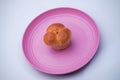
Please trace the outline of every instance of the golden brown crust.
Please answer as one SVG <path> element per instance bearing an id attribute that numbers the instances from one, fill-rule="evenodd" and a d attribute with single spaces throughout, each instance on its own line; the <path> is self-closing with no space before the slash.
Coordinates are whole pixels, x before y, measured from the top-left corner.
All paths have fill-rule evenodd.
<path id="1" fill-rule="evenodd" d="M 56 23 L 54 24 L 53 24 L 48 27 L 44 36 L 44 41 L 46 44 L 51 46 L 56 49 L 62 49 L 66 48 L 69 44 L 71 39 L 71 31 L 62 24 L 60 23 Z"/>
<path id="2" fill-rule="evenodd" d="M 65 43 L 71 38 L 71 33 L 69 29 L 65 28 L 59 32 L 61 33 L 57 35 L 59 36 L 56 37 L 58 37 L 58 41 L 59 41 L 64 44 Z"/>
<path id="3" fill-rule="evenodd" d="M 56 40 L 55 34 L 51 33 L 52 32 L 47 32 L 44 36 L 44 41 L 47 45 L 51 45 L 54 44 L 54 43 Z"/>
<path id="4" fill-rule="evenodd" d="M 47 32 L 51 32 L 56 31 L 56 32 L 65 27 L 63 24 L 59 23 L 55 23 L 51 25 L 47 28 Z"/>

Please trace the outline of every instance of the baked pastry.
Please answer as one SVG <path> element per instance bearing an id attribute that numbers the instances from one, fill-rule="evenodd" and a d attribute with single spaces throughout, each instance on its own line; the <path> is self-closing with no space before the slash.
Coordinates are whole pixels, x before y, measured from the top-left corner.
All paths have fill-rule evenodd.
<path id="1" fill-rule="evenodd" d="M 66 49 L 64 48 L 68 47 L 69 43 L 70 45 L 71 35 L 71 31 L 62 24 L 60 23 L 53 23 L 55 24 L 51 24 L 50 27 L 49 25 L 44 36 L 44 41 L 47 45 L 51 46 L 55 49 Z"/>

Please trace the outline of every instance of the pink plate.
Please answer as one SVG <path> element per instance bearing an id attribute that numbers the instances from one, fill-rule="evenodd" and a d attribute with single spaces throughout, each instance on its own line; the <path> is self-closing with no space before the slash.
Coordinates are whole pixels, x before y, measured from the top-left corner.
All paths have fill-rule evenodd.
<path id="1" fill-rule="evenodd" d="M 31 22 L 26 30 L 24 34 L 23 41 L 23 50 L 26 57 L 31 64 L 40 71 L 51 74 L 64 74 L 72 72 L 79 69 L 89 62 L 92 58 L 94 56 L 99 44 L 99 32 L 97 27 L 95 23 L 88 15 L 83 12 L 82 11 L 70 8 L 56 8 L 58 9 L 53 9 L 46 12 L 40 15 Z M 44 35 L 47 28 L 51 23 L 61 23 L 65 25 L 66 27 L 70 29 L 72 33 L 72 37 L 71 44 L 67 49 L 61 50 L 55 50 L 45 44 L 43 40 L 43 35 Z"/>

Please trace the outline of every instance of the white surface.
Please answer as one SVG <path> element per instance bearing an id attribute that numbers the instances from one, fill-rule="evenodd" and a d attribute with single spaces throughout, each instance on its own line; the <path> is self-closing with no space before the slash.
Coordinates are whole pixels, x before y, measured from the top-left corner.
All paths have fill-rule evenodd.
<path id="1" fill-rule="evenodd" d="M 0 0 L 0 80 L 120 80 L 120 30 L 120 4 L 120 0 L 70 0 Z M 50 75 L 42 73 L 34 69 L 29 63 L 26 59 L 23 53 L 22 48 L 22 44 L 21 46 L 23 34 L 28 25 L 35 17 L 43 12 L 56 7 L 70 7 L 79 9 L 85 12 L 91 16 L 94 19 L 97 24 L 100 31 L 101 37 L 99 50 L 98 51 L 94 58 L 87 66 L 72 74 L 59 76 Z"/>

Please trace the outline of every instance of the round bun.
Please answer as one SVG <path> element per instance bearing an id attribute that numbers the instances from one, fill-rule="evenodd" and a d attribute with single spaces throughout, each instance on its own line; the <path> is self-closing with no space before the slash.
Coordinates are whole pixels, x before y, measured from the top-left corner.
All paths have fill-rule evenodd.
<path id="1" fill-rule="evenodd" d="M 47 45 L 51 46 L 55 49 L 66 49 L 64 48 L 68 47 L 69 43 L 70 45 L 71 35 L 71 31 L 62 24 L 60 23 L 53 23 L 55 24 L 51 24 L 50 27 L 49 25 L 44 36 L 44 41 Z"/>

